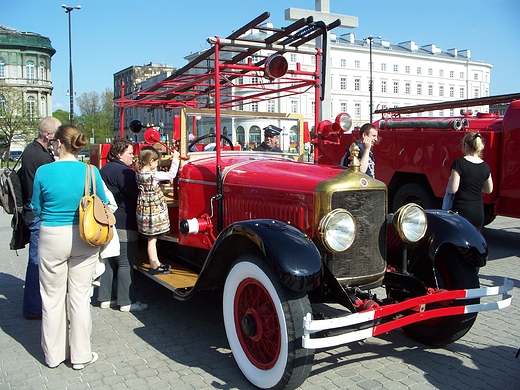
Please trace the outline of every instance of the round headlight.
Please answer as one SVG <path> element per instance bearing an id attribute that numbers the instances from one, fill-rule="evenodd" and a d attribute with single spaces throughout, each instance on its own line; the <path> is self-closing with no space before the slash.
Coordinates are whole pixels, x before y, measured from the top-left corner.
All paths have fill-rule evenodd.
<path id="1" fill-rule="evenodd" d="M 340 252 L 349 248 L 352 244 L 355 238 L 355 232 L 356 228 L 354 218 L 347 210 L 341 209 L 336 209 L 323 217 L 319 224 L 318 230 L 321 240 L 327 249 L 333 252 Z"/>
<path id="2" fill-rule="evenodd" d="M 408 243 L 418 242 L 425 234 L 427 227 L 427 218 L 425 212 L 419 205 L 412 203 L 403 206 L 397 210 L 393 217 L 392 222 L 393 225 L 402 240 Z"/>

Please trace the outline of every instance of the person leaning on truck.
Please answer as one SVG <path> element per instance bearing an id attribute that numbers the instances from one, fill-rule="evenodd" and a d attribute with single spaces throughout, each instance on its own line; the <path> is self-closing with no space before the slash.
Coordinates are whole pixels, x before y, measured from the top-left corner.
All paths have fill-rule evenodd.
<path id="1" fill-rule="evenodd" d="M 480 133 L 469 132 L 465 135 L 462 145 L 462 150 L 465 155 L 454 160 L 451 169 L 451 174 L 448 183 L 448 190 L 455 195 L 451 210 L 458 213 L 474 225 L 479 231 L 482 229 L 484 221 L 484 209 L 482 197 L 482 193 L 490 194 L 493 189 L 493 184 L 489 166 L 481 157 L 484 147 L 484 143 Z"/>
<path id="2" fill-rule="evenodd" d="M 279 147 L 275 146 L 278 144 L 280 134 L 282 129 L 277 127 L 273 125 L 269 125 L 263 129 L 264 131 L 264 141 L 257 147 L 253 149 L 254 151 L 277 152 L 281 153 L 283 151 Z"/>
<path id="3" fill-rule="evenodd" d="M 378 132 L 375 126 L 370 123 L 365 123 L 360 129 L 360 135 L 358 140 L 356 143 L 360 150 L 359 154 L 360 158 L 360 171 L 375 179 L 375 159 L 371 149 L 378 140 Z M 350 144 L 344 156 L 339 165 L 347 167 L 350 163 Z"/>

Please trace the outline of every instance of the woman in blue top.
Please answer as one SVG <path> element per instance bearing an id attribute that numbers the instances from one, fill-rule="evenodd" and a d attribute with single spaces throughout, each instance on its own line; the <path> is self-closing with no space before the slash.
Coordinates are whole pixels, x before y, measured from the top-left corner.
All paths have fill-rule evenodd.
<path id="1" fill-rule="evenodd" d="M 87 143 L 84 135 L 73 125 L 61 125 L 51 141 L 55 154 L 59 156 L 59 160 L 52 164 L 43 165 L 36 170 L 31 207 L 34 213 L 41 218 L 41 226 L 39 242 L 39 253 L 40 290 L 42 298 L 42 337 L 41 342 L 47 365 L 53 369 L 69 357 L 74 369 L 82 369 L 85 365 L 97 361 L 97 354 L 91 351 L 90 338 L 92 325 L 90 310 L 90 294 L 92 277 L 99 254 L 99 247 L 92 247 L 80 238 L 78 223 L 79 215 L 78 205 L 83 194 L 87 165 L 76 160 L 77 152 L 83 149 Z M 107 202 L 102 180 L 98 170 L 94 169 L 96 177 L 96 193 L 103 202 Z"/>

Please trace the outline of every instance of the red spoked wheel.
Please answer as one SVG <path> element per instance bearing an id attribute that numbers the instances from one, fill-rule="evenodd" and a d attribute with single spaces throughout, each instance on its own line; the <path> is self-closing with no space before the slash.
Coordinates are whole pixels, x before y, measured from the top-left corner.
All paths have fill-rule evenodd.
<path id="1" fill-rule="evenodd" d="M 253 365 L 264 370 L 271 369 L 274 365 L 280 353 L 281 347 L 281 334 L 280 325 L 275 306 L 269 295 L 268 291 L 255 279 L 248 278 L 241 282 L 237 290 L 234 302 L 234 310 L 236 331 L 242 348 Z"/>
<path id="2" fill-rule="evenodd" d="M 311 309 L 306 293 L 289 290 L 276 277 L 260 255 L 245 255 L 238 258 L 230 270 L 225 281 L 223 300 L 223 310 L 226 333 L 233 355 L 241 371 L 252 384 L 262 389 L 295 388 L 302 384 L 309 374 L 312 365 L 314 350 L 303 349 L 301 339 L 303 332 L 303 318 Z"/>

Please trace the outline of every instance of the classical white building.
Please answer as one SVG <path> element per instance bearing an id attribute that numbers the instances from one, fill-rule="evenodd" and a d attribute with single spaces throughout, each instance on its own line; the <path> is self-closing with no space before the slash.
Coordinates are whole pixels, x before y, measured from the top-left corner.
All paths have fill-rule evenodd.
<path id="1" fill-rule="evenodd" d="M 372 73 L 373 93 L 372 99 L 373 111 L 386 107 L 397 107 L 489 96 L 490 84 L 490 71 L 493 64 L 471 59 L 470 49 L 459 50 L 454 48 L 445 51 L 433 44 L 419 46 L 414 40 L 393 44 L 386 40 L 372 39 Z M 352 116 L 354 125 L 360 125 L 370 120 L 370 41 L 366 39 L 356 39 L 354 32 L 339 36 L 330 33 L 329 48 L 331 95 L 330 103 L 333 115 L 346 111 Z M 313 90 L 309 93 L 273 101 L 255 103 L 243 109 L 254 111 L 302 113 L 310 122 L 314 116 L 314 101 Z M 452 116 L 461 114 L 457 108 L 451 110 L 423 113 L 424 116 Z M 286 54 L 290 69 L 302 61 L 309 61 L 311 57 L 301 58 L 296 54 Z M 488 106 L 472 107 L 478 112 L 488 112 Z M 316 66 L 312 63 L 301 63 L 302 67 L 312 70 Z M 372 118 L 377 119 L 379 114 L 374 114 Z M 255 30 L 254 34 L 262 33 Z"/>
<path id="2" fill-rule="evenodd" d="M 0 85 L 22 89 L 27 108 L 33 117 L 38 118 L 52 115 L 52 99 L 51 60 L 56 51 L 52 46 L 49 38 L 30 32 L 23 32 L 0 25 Z M 0 104 L 2 104 L 2 96 L 0 96 Z"/>

